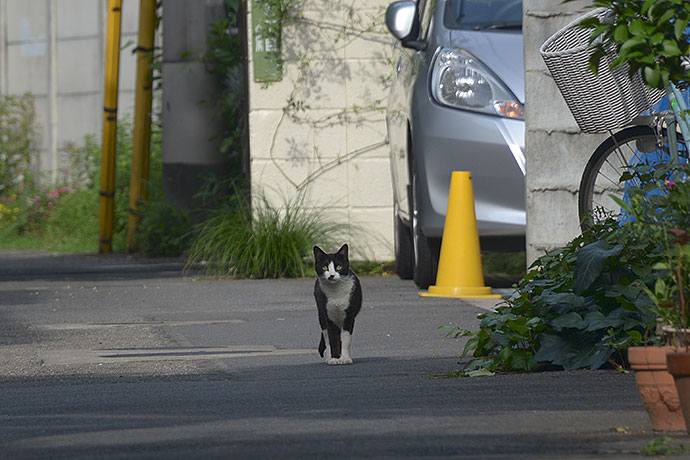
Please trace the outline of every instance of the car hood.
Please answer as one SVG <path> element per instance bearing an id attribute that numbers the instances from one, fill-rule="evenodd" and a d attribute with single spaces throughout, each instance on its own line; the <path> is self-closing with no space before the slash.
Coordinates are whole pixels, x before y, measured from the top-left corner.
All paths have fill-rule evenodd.
<path id="1" fill-rule="evenodd" d="M 497 31 L 474 31 L 452 30 L 450 40 L 452 48 L 465 50 L 478 59 L 499 77 L 523 104 L 525 103 L 523 40 L 522 34 L 513 32 Z"/>

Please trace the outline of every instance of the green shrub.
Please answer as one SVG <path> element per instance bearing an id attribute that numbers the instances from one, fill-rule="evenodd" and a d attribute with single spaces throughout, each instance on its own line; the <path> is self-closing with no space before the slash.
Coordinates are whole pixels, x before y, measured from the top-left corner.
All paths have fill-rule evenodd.
<path id="1" fill-rule="evenodd" d="M 188 250 L 192 235 L 192 226 L 189 215 L 187 212 L 172 204 L 164 201 L 148 201 L 140 208 L 141 216 L 136 235 L 139 245 L 139 250 L 148 256 L 177 256 Z"/>
<path id="2" fill-rule="evenodd" d="M 533 263 L 527 275 L 517 284 L 515 295 L 494 311 L 480 315 L 480 330 L 472 332 L 451 325 L 449 336 L 470 336 L 462 355 L 472 354 L 473 358 L 461 375 L 480 375 L 497 371 L 531 371 L 552 366 L 567 369 L 587 368 L 596 369 L 606 364 L 617 352 L 645 342 L 658 340 L 653 331 L 656 318 L 651 301 L 641 285 L 651 285 L 655 278 L 651 267 L 664 256 L 656 241 L 642 238 L 632 225 L 622 225 L 611 219 L 596 225 L 561 249 L 546 254 Z M 617 356 L 617 363 L 623 363 L 623 356 Z"/>
<path id="3" fill-rule="evenodd" d="M 3 228 L 0 224 L 0 245 L 17 249 L 83 253 L 94 252 L 98 249 L 97 241 L 92 230 L 98 226 L 98 196 L 96 191 L 87 189 L 75 190 L 71 190 L 53 199 L 53 206 L 45 207 L 45 214 L 38 208 L 20 211 L 20 216 L 11 225 Z"/>

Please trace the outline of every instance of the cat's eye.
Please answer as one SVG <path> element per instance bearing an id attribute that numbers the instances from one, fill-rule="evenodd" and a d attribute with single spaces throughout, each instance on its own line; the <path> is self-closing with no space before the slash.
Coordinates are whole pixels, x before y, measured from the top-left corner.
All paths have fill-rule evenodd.
<path id="1" fill-rule="evenodd" d="M 327 271 L 328 269 L 328 267 L 327 266 L 323 266 L 322 269 L 323 271 Z"/>
<path id="2" fill-rule="evenodd" d="M 340 270 L 342 269 L 342 265 L 338 265 L 337 267 L 336 265 L 336 270 Z"/>

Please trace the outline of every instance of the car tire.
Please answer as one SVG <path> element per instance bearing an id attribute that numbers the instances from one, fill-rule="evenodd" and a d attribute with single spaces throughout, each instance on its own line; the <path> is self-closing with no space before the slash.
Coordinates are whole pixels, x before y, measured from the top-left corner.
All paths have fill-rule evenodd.
<path id="1" fill-rule="evenodd" d="M 398 214 L 397 205 L 394 214 L 394 245 L 395 255 L 394 270 L 401 279 L 412 279 L 414 275 L 414 256 L 412 244 L 412 236 L 409 227 L 404 225 Z"/>
<path id="2" fill-rule="evenodd" d="M 415 169 L 412 170 L 412 184 L 411 184 L 412 196 L 410 202 L 411 205 L 412 237 L 414 272 L 414 283 L 421 289 L 426 289 L 435 281 L 438 262 L 438 248 L 440 248 L 440 243 L 424 235 L 420 224 L 421 210 L 418 204 L 419 186 Z"/>

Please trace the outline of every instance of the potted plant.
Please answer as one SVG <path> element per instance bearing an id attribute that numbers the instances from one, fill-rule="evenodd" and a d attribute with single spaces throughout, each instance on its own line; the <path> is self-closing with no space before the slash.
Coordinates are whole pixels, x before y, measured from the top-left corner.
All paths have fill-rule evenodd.
<path id="1" fill-rule="evenodd" d="M 629 188 L 626 201 L 617 200 L 634 218 L 632 224 L 663 243 L 666 260 L 652 267 L 660 273 L 652 289 L 646 288 L 647 293 L 654 302 L 661 325 L 661 331 L 670 335 L 662 347 L 631 347 L 628 351 L 629 360 L 639 385 L 661 383 L 658 393 L 647 388 L 640 388 L 643 399 L 651 393 L 657 394 L 644 405 L 648 410 L 656 408 L 666 409 L 668 413 L 657 417 L 649 414 L 655 429 L 666 424 L 657 422 L 676 420 L 673 429 L 683 429 L 678 422 L 679 403 L 676 388 L 665 369 L 665 354 L 670 358 L 673 371 L 683 372 L 688 343 L 686 302 L 688 298 L 690 249 L 687 239 L 690 228 L 690 185 L 685 179 L 685 173 L 675 165 L 665 168 L 638 168 L 628 173 L 629 177 L 644 175 L 643 186 Z M 595 50 L 590 59 L 590 69 L 597 73 L 600 61 L 610 46 L 614 47 L 618 57 L 611 63 L 612 67 L 627 64 L 631 74 L 639 72 L 648 87 L 660 89 L 665 88 L 669 82 L 678 83 L 687 79 L 686 63 L 690 48 L 690 2 L 675 0 L 592 0 L 592 7 L 606 7 L 613 13 L 602 19 L 593 17 L 582 23 L 583 27 L 592 29 L 591 42 Z M 679 374 L 675 381 L 690 392 L 690 356 L 688 356 L 687 374 Z M 687 405 L 686 419 L 690 420 L 690 394 Z M 652 377 L 652 370 L 660 372 L 659 377 Z"/>
<path id="2" fill-rule="evenodd" d="M 663 249 L 664 259 L 650 267 L 658 274 L 652 287 L 642 286 L 653 302 L 659 325 L 658 330 L 664 346 L 632 348 L 628 350 L 629 361 L 635 373 L 637 383 L 655 429 L 667 431 L 688 429 L 684 419 L 690 419 L 690 355 L 687 351 L 690 338 L 686 305 L 690 283 L 690 188 L 685 166 L 670 165 L 665 167 L 640 165 L 624 175 L 623 179 L 634 180 L 643 185 L 628 189 L 627 201 L 618 200 L 620 205 L 629 213 L 632 219 L 631 224 L 647 237 L 659 241 Z M 685 410 L 682 406 L 687 399 L 687 416 L 679 417 Z M 686 387 L 688 392 L 685 398 L 684 393 Z M 649 389 L 656 385 L 656 390 Z"/>
<path id="3" fill-rule="evenodd" d="M 680 321 L 673 328 L 673 344 L 676 349 L 667 353 L 666 357 L 668 372 L 673 375 L 685 421 L 690 420 L 690 331 L 688 324 L 687 302 L 690 284 L 690 235 L 686 230 L 676 228 L 671 230 L 676 240 L 674 243 L 675 257 L 669 264 L 668 268 L 672 280 L 671 289 L 677 308 L 677 316 Z M 690 427 L 686 421 L 686 429 L 690 435 Z"/>

